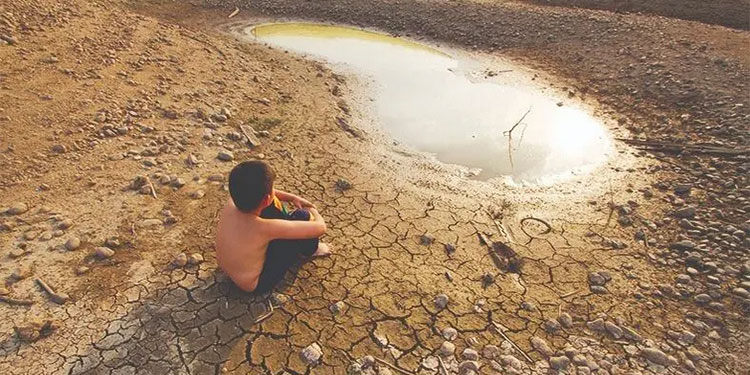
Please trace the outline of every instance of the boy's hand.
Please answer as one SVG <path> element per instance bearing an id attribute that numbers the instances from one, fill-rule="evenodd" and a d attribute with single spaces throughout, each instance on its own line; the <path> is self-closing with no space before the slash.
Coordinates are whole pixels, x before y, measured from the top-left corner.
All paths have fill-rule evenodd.
<path id="1" fill-rule="evenodd" d="M 296 195 L 292 201 L 293 205 L 298 209 L 303 208 L 315 207 L 311 202 L 303 198 L 297 196 Z"/>

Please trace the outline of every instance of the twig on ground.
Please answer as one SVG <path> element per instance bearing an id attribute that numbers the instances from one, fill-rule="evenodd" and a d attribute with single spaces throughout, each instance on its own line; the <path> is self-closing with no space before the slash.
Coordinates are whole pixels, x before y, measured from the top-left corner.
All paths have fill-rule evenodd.
<path id="1" fill-rule="evenodd" d="M 377 357 L 374 357 L 375 361 L 379 363 L 383 364 L 396 371 L 409 375 L 415 375 L 414 373 L 406 370 L 390 363 L 384 360 Z"/>
<path id="2" fill-rule="evenodd" d="M 254 323 L 257 324 L 265 320 L 270 317 L 273 313 L 274 312 L 274 308 L 272 302 L 269 300 L 267 300 L 268 304 L 269 310 L 268 312 L 260 316 L 256 319 Z"/>
<path id="3" fill-rule="evenodd" d="M 31 300 L 26 300 L 5 296 L 0 295 L 0 302 L 4 302 L 13 305 L 18 305 L 29 306 L 31 305 L 35 302 Z"/>
<path id="4" fill-rule="evenodd" d="M 566 298 L 578 293 L 581 290 L 575 289 L 577 290 L 574 290 L 565 294 L 561 295 L 560 298 Z"/>
<path id="5" fill-rule="evenodd" d="M 151 194 L 154 197 L 152 198 L 158 199 L 154 186 L 149 177 L 147 175 L 146 180 L 146 182 L 149 187 Z"/>
<path id="6" fill-rule="evenodd" d="M 503 328 L 501 325 L 491 320 L 490 321 L 496 329 L 501 335 L 506 340 L 518 351 L 520 352 L 529 363 L 533 363 L 533 360 L 529 357 L 525 351 L 524 351 L 513 341 L 504 333 Z"/>
<path id="7" fill-rule="evenodd" d="M 552 227 L 549 223 L 542 219 L 533 217 L 534 216 L 530 216 L 522 219 L 521 219 L 520 223 L 520 227 L 523 232 L 530 238 L 538 238 L 536 237 L 531 235 L 525 230 L 524 225 L 525 222 L 531 220 L 536 221 L 542 224 L 546 227 L 545 231 L 544 231 L 539 234 L 547 234 L 551 232 L 552 231 Z"/>
<path id="8" fill-rule="evenodd" d="M 443 375 L 449 375 L 448 371 L 444 363 L 444 362 L 440 356 L 436 357 L 438 358 L 439 363 L 442 374 Z"/>
<path id="9" fill-rule="evenodd" d="M 235 9 L 228 17 L 228 18 L 232 18 L 238 14 L 239 12 L 239 8 L 235 8 Z"/>

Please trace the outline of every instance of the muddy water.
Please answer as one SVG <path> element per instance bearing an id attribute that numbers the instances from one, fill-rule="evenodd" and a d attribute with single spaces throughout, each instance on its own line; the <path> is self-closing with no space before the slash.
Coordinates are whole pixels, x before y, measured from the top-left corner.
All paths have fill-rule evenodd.
<path id="1" fill-rule="evenodd" d="M 373 104 L 377 122 L 397 141 L 419 150 L 434 154 L 439 161 L 480 169 L 477 176 L 481 179 L 508 175 L 513 181 L 539 183 L 552 182 L 591 171 L 606 159 L 612 144 L 606 130 L 599 121 L 584 111 L 567 105 L 558 106 L 559 100 L 541 93 L 536 88 L 477 81 L 465 73 L 465 62 L 433 48 L 406 40 L 372 32 L 344 27 L 299 23 L 261 24 L 245 30 L 245 34 L 269 44 L 324 60 L 335 65 L 342 64 L 371 79 Z"/>

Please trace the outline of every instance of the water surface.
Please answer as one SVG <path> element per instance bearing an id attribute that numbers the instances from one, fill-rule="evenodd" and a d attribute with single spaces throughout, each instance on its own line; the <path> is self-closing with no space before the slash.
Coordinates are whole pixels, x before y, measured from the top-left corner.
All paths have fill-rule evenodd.
<path id="1" fill-rule="evenodd" d="M 407 40 L 373 32 L 346 27 L 301 23 L 261 24 L 248 30 L 253 37 L 268 44 L 311 56 L 336 65 L 343 64 L 372 79 L 374 107 L 378 123 L 396 140 L 419 150 L 434 154 L 439 161 L 481 169 L 478 178 L 508 176 L 517 182 L 550 182 L 590 171 L 605 160 L 611 146 L 609 135 L 600 122 L 583 110 L 565 105 L 558 106 L 559 101 L 532 88 L 473 81 L 465 74 L 459 73 L 462 62 L 439 50 Z"/>

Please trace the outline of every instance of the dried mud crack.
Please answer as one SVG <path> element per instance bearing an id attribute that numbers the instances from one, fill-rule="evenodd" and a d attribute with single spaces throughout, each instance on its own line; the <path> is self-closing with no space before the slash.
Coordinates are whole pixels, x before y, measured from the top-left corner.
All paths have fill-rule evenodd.
<path id="1" fill-rule="evenodd" d="M 5 374 L 219 374 L 446 374 L 553 373 L 584 374 L 661 373 L 742 374 L 748 359 L 750 296 L 748 169 L 748 40 L 747 32 L 670 19 L 508 3 L 462 1 L 232 2 L 187 5 L 181 2 L 106 2 L 25 0 L 3 3 L 0 12 L 0 221 L 0 314 L 0 371 Z M 367 26 L 488 53 L 502 53 L 539 69 L 539 76 L 572 95 L 595 104 L 629 136 L 649 143 L 644 151 L 619 143 L 620 156 L 589 179 L 549 188 L 528 188 L 465 180 L 455 169 L 393 147 L 366 127 L 347 79 L 320 64 L 222 34 L 220 26 L 237 6 L 245 19 L 302 18 Z M 334 256 L 303 264 L 269 296 L 252 296 L 238 290 L 215 266 L 213 239 L 217 211 L 227 198 L 223 179 L 235 160 L 265 158 L 275 166 L 281 187 L 314 200 L 328 220 Z M 250 147 L 243 126 L 252 126 L 260 134 Z M 706 148 L 740 150 L 729 154 L 702 153 Z"/>

